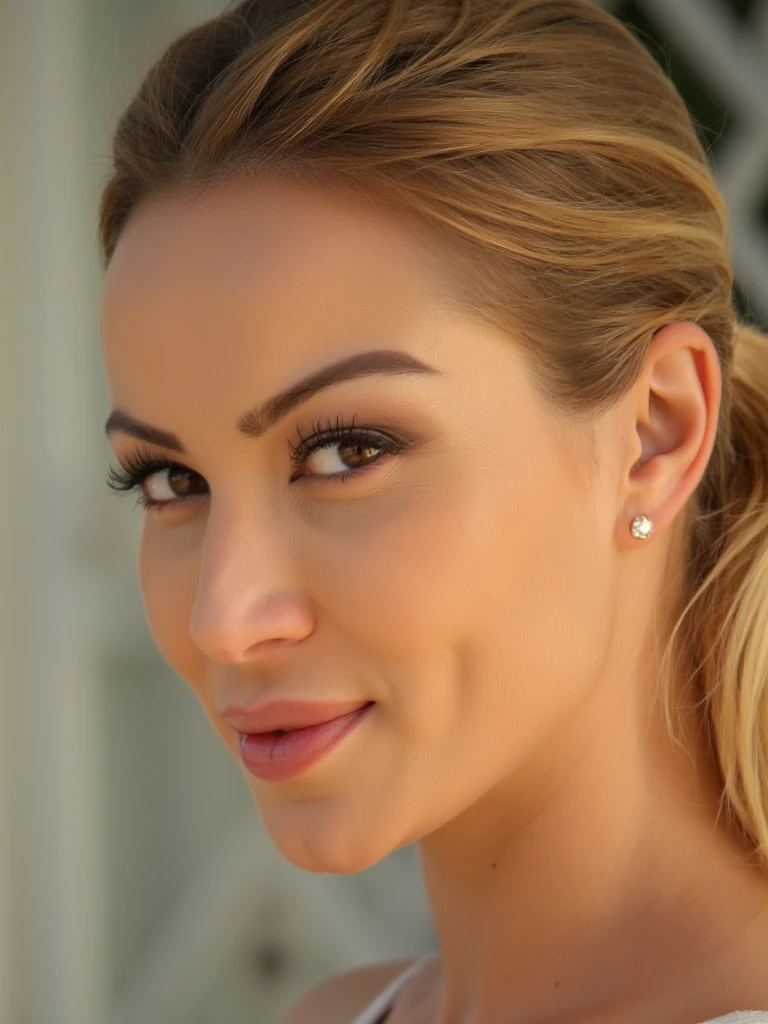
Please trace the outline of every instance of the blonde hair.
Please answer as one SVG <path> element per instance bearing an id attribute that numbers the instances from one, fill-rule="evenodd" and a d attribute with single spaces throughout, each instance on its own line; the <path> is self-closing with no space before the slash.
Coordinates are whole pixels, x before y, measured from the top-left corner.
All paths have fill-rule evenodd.
<path id="1" fill-rule="evenodd" d="M 650 53 L 621 22 L 588 0 L 245 0 L 177 37 L 154 64 L 119 121 L 113 140 L 114 170 L 105 186 L 98 213 L 102 265 L 108 264 L 131 212 L 147 197 L 198 193 L 228 180 L 266 178 L 321 181 L 404 211 L 409 223 L 440 237 L 439 256 L 453 269 L 455 302 L 517 339 L 541 398 L 553 409 L 586 422 L 615 404 L 638 379 L 655 332 L 667 324 L 690 320 L 707 332 L 720 359 L 723 387 L 716 440 L 705 474 L 688 503 L 683 565 L 685 604 L 669 636 L 658 686 L 671 736 L 675 737 L 670 701 L 671 662 L 678 662 L 695 691 L 723 785 L 721 805 L 760 865 L 768 869 L 768 337 L 735 316 L 725 206 L 684 101 Z"/>

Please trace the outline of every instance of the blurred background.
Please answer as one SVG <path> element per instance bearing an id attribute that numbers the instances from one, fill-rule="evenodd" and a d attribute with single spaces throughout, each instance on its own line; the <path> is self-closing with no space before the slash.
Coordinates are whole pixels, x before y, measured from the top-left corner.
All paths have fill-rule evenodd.
<path id="1" fill-rule="evenodd" d="M 178 32 L 223 10 L 223 0 L 0 0 L 0 107 L 2 150 L 0 189 L 0 450 L 3 484 L 0 505 L 0 1023 L 9 1024 L 278 1024 L 287 1007 L 320 978 L 362 964 L 413 956 L 437 947 L 413 846 L 397 852 L 367 872 L 347 877 L 307 874 L 284 861 L 267 838 L 242 777 L 183 681 L 160 659 L 145 623 L 136 574 L 136 553 L 142 512 L 108 491 L 103 479 L 112 454 L 102 429 L 110 407 L 100 361 L 98 316 L 101 282 L 95 231 L 98 193 L 109 172 L 110 137 L 118 116 L 147 69 Z M 605 0 L 637 32 L 675 80 L 699 127 L 729 207 L 738 305 L 742 316 L 768 329 L 768 0 Z"/>

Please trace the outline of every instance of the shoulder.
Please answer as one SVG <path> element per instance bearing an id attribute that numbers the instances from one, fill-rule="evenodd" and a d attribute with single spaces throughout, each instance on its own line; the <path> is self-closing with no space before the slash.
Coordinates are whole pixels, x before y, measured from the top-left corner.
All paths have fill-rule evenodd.
<path id="1" fill-rule="evenodd" d="M 325 979 L 302 996 L 291 1008 L 283 1019 L 282 1024 L 349 1024 L 393 980 L 415 962 L 415 957 L 358 968 Z"/>

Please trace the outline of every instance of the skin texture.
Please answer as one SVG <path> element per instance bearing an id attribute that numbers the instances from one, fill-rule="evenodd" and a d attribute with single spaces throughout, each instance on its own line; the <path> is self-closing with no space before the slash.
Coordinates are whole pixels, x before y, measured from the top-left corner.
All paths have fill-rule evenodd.
<path id="1" fill-rule="evenodd" d="M 417 841 L 442 955 L 397 1001 L 390 1024 L 524 1024 L 551 1020 L 689 1024 L 737 1009 L 768 1009 L 768 883 L 717 819 L 719 789 L 700 734 L 689 731 L 693 760 L 671 744 L 652 698 L 659 649 L 652 626 L 672 608 L 684 506 L 703 474 L 715 439 L 721 383 L 718 359 L 708 336 L 693 323 L 672 324 L 656 334 L 642 374 L 625 398 L 594 423 L 598 469 L 587 475 L 585 430 L 547 411 L 535 395 L 513 338 L 453 310 L 438 254 L 396 217 L 314 185 L 229 184 L 204 198 L 151 200 L 134 212 L 106 274 L 102 310 L 103 351 L 112 406 L 180 436 L 186 456 L 143 445 L 191 470 L 198 490 L 178 508 L 145 511 L 139 556 L 140 582 L 151 632 L 163 656 L 190 686 L 241 770 L 267 830 L 286 859 L 311 872 L 363 871 L 400 846 Z M 263 782 L 240 765 L 237 734 L 219 715 L 227 702 L 275 697 L 375 700 L 375 712 L 312 769 L 291 781 Z M 369 376 L 321 390 L 258 438 L 237 433 L 240 413 L 336 358 L 378 348 L 406 350 L 442 372 Z M 354 422 L 395 437 L 406 429 L 419 442 L 339 482 L 344 445 L 308 455 L 296 480 L 288 446 L 327 422 Z M 116 430 L 110 440 L 118 463 L 140 446 L 136 439 Z M 635 540 L 628 526 L 639 513 L 654 517 L 654 537 Z M 153 476 L 152 497 L 173 498 L 168 473 Z"/>

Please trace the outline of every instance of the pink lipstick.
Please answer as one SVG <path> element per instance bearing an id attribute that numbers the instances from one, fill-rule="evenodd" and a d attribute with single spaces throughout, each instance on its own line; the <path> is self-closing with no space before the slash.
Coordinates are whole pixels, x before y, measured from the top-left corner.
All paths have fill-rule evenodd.
<path id="1" fill-rule="evenodd" d="M 272 702 L 259 709 L 229 709 L 224 715 L 240 732 L 240 752 L 243 763 L 252 774 L 266 781 L 280 781 L 292 778 L 307 770 L 338 744 L 365 718 L 374 706 L 374 702 L 312 704 L 295 702 Z M 296 725 L 298 721 L 312 724 Z M 257 727 L 260 731 L 249 731 Z"/>

